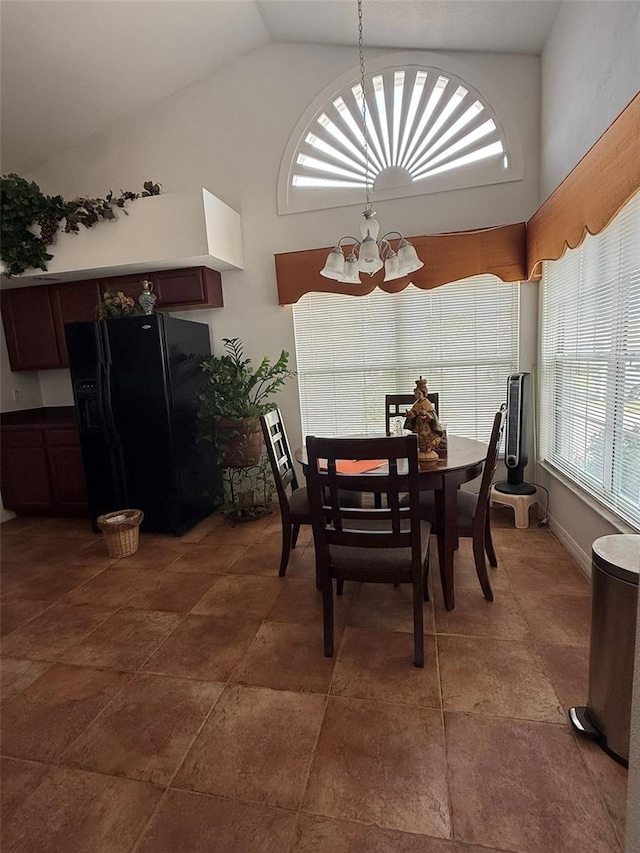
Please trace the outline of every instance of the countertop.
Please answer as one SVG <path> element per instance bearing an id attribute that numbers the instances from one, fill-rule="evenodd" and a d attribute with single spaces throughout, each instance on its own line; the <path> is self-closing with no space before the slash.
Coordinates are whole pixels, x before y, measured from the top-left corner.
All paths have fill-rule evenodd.
<path id="1" fill-rule="evenodd" d="M 75 406 L 66 406 L 64 407 L 45 407 L 8 412 L 0 414 L 0 427 L 16 427 L 71 426 L 76 427 Z"/>

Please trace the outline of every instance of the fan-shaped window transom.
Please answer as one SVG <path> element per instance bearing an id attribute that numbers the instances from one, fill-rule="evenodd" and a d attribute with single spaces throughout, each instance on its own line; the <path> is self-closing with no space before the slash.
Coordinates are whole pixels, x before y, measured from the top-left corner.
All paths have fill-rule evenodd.
<path id="1" fill-rule="evenodd" d="M 297 138 L 295 150 L 289 145 L 286 200 L 280 187 L 280 212 L 350 204 L 358 201 L 367 185 L 381 199 L 519 179 L 503 126 L 489 103 L 471 86 L 455 75 L 437 68 L 414 66 L 394 66 L 371 73 L 366 80 L 366 148 L 363 130 L 363 93 L 360 81 L 353 81 L 322 105 Z"/>

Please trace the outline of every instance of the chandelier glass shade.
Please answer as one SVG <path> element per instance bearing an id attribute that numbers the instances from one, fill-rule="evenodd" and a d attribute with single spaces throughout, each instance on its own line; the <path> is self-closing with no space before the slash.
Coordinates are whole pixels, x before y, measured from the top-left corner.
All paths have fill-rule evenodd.
<path id="1" fill-rule="evenodd" d="M 362 4 L 363 0 L 358 0 L 358 41 L 361 78 L 362 108 L 362 136 L 364 143 L 365 175 L 366 185 L 366 202 L 360 227 L 360 238 L 347 236 L 341 237 L 328 256 L 324 267 L 319 273 L 325 277 L 344 283 L 360 283 L 360 273 L 376 274 L 384 265 L 385 273 L 384 282 L 404 277 L 424 265 L 412 244 L 398 231 L 389 231 L 378 240 L 380 226 L 375 217 L 370 197 L 370 170 L 368 136 L 366 115 L 365 72 L 363 49 Z M 343 241 L 350 241 L 350 251 L 346 259 L 342 247 Z M 398 241 L 395 250 L 388 240 L 391 236 Z"/>

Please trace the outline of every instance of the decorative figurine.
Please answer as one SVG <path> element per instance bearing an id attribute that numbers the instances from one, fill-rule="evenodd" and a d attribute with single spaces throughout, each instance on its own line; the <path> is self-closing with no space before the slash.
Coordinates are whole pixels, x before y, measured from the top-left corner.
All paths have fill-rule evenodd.
<path id="1" fill-rule="evenodd" d="M 149 315 L 153 313 L 157 299 L 156 295 L 152 291 L 153 285 L 151 281 L 145 279 L 142 282 L 143 291 L 138 298 L 138 302 L 143 310 L 144 314 Z"/>
<path id="2" fill-rule="evenodd" d="M 436 449 L 441 443 L 444 431 L 439 422 L 433 405 L 427 396 L 428 392 L 426 380 L 420 375 L 414 390 L 416 401 L 412 407 L 406 414 L 404 428 L 418 435 L 418 458 L 424 461 L 437 460 L 439 455 Z"/>

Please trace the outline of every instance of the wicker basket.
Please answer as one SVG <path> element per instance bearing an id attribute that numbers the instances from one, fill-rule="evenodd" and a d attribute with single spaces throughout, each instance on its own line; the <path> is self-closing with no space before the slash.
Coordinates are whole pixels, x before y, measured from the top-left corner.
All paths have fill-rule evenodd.
<path id="1" fill-rule="evenodd" d="M 132 555 L 137 552 L 139 543 L 139 527 L 144 517 L 143 511 L 135 509 L 127 509 L 98 516 L 97 525 L 103 533 L 110 557 L 120 558 Z"/>

